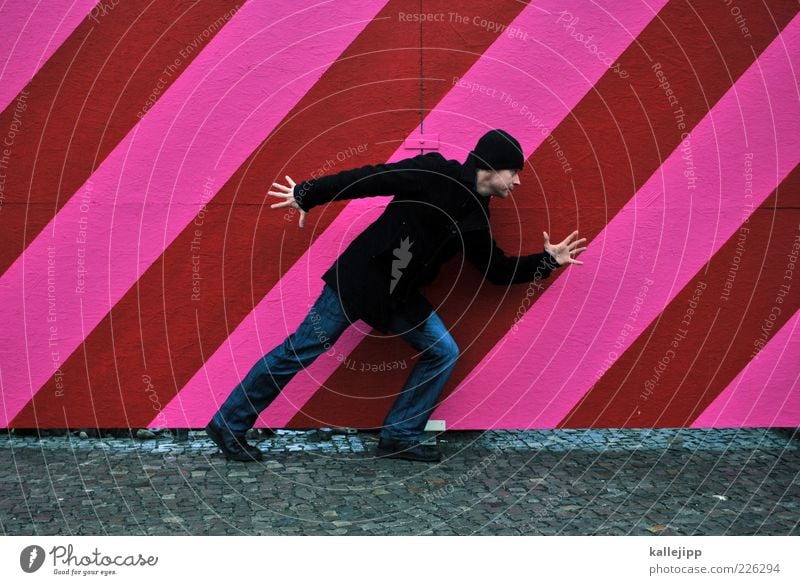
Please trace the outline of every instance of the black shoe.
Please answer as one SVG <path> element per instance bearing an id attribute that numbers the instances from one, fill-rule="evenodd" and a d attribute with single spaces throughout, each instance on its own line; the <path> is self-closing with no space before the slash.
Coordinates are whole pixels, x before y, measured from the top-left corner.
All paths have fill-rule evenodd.
<path id="1" fill-rule="evenodd" d="M 247 443 L 244 434 L 240 435 L 235 435 L 226 429 L 222 429 L 211 422 L 205 429 L 208 436 L 220 449 L 227 459 L 238 461 L 258 461 L 262 459 L 263 455 L 260 449 Z"/>
<path id="2" fill-rule="evenodd" d="M 442 457 L 441 451 L 436 447 L 422 444 L 417 441 L 408 441 L 393 439 L 380 438 L 376 453 L 377 457 L 404 459 L 413 461 L 436 462 L 441 461 Z"/>

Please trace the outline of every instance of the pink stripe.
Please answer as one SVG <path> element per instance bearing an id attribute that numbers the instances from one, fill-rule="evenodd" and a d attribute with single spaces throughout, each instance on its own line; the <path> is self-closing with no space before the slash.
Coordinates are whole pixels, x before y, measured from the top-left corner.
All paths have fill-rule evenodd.
<path id="1" fill-rule="evenodd" d="M 644 28 L 667 0 L 657 0 L 649 7 L 618 2 L 605 9 L 575 1 L 567 3 L 551 1 L 527 7 L 464 77 L 463 83 L 454 87 L 425 121 L 425 134 L 441 134 L 443 141 L 440 153 L 463 161 L 467 152 L 488 127 L 501 127 L 513 133 L 521 142 L 526 153 L 531 153 L 545 140 L 546 134 L 526 117 L 530 107 L 546 129 L 554 128 L 606 72 L 606 66 L 583 45 L 572 40 L 564 23 L 558 23 L 562 11 L 570 12 L 587 34 L 603 30 L 601 49 L 615 59 Z M 352 201 L 314 244 L 288 272 L 163 411 L 169 426 L 203 425 L 256 360 L 279 343 L 298 326 L 322 288 L 321 276 L 350 241 L 377 217 L 388 202 L 388 197 Z M 346 332 L 328 355 L 321 356 L 308 370 L 297 375 L 259 419 L 264 426 L 283 427 L 360 342 L 369 328 L 362 323 Z M 399 160 L 417 153 L 400 148 L 390 160 Z M 484 86 L 484 94 L 469 89 Z M 295 299 L 307 299 L 309 303 L 297 304 Z"/>
<path id="2" fill-rule="evenodd" d="M 800 322 L 800 312 L 797 312 L 774 336 L 758 354 L 692 424 L 693 428 L 712 427 L 788 427 L 797 428 L 800 423 L 800 392 L 797 387 L 800 374 L 800 339 L 794 335 Z"/>
<path id="3" fill-rule="evenodd" d="M 43 65 L 95 7 L 96 0 L 41 0 L 32 7 L 30 2 L 6 2 L 0 10 L 0 55 L 5 56 L 5 61 L 0 69 L 0 111 L 4 110 L 35 75 Z"/>
<path id="4" fill-rule="evenodd" d="M 295 12 L 294 3 L 246 3 L 186 70 L 0 280 L 0 320 L 6 329 L 0 349 L 7 392 L 1 426 L 5 426 L 122 296 L 196 215 L 205 201 L 224 184 L 383 6 L 385 0 L 374 0 L 367 4 L 351 0 L 349 4 L 329 2 Z M 78 292 L 77 268 L 85 269 L 85 290 Z M 314 31 L 310 41 L 297 31 Z M 314 42 L 315 50 L 309 52 L 307 43 Z M 22 347 L 28 355 L 19 359 Z"/>
<path id="5" fill-rule="evenodd" d="M 713 109 L 688 138 L 698 183 L 692 191 L 684 174 L 688 164 L 680 145 L 660 169 L 596 238 L 582 258 L 586 265 L 569 268 L 528 311 L 515 332 L 509 332 L 435 413 L 433 417 L 446 419 L 448 428 L 554 428 L 601 376 L 604 366 L 617 359 L 731 235 L 746 216 L 764 200 L 800 159 L 800 118 L 797 114 L 798 91 L 793 70 L 800 62 L 800 18 L 796 18 Z M 746 153 L 754 153 L 752 206 L 745 200 L 743 170 Z M 573 226 L 561 226 L 559 238 Z M 637 295 L 646 297 L 641 306 L 636 304 Z M 628 319 L 638 305 L 637 320 Z M 720 294 L 709 286 L 706 295 Z M 646 296 L 640 293 L 649 281 Z"/>

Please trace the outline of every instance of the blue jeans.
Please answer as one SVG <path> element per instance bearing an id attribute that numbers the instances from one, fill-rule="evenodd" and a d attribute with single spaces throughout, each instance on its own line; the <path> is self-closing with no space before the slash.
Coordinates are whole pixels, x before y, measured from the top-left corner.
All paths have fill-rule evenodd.
<path id="1" fill-rule="evenodd" d="M 237 434 L 243 433 L 253 426 L 260 412 L 272 402 L 298 371 L 311 365 L 318 356 L 330 348 L 351 323 L 347 318 L 336 291 L 327 285 L 298 329 L 281 344 L 260 359 L 242 381 L 238 384 L 213 418 L 214 423 Z M 390 324 L 390 329 L 422 354 L 384 421 L 380 437 L 403 440 L 415 440 L 419 438 L 434 406 L 454 368 L 459 352 L 457 345 L 440 318 L 433 311 L 420 327 L 412 328 L 402 314 L 395 315 Z"/>

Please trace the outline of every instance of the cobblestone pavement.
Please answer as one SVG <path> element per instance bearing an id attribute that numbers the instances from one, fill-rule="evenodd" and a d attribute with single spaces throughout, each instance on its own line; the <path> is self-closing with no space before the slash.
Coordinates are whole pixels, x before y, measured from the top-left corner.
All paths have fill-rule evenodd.
<path id="1" fill-rule="evenodd" d="M 73 434 L 44 438 L 0 435 L 0 530 L 7 535 L 270 534 L 377 534 L 638 535 L 661 534 L 698 535 L 787 535 L 800 533 L 800 443 L 787 432 L 761 429 L 685 430 L 594 430 L 450 432 L 438 436 L 446 458 L 440 465 L 373 458 L 377 435 L 370 433 L 321 436 L 318 431 L 280 431 L 259 441 L 265 461 L 250 464 L 226 461 L 202 431 L 191 431 L 186 442 L 175 442 L 168 433 L 153 439 L 82 439 Z"/>

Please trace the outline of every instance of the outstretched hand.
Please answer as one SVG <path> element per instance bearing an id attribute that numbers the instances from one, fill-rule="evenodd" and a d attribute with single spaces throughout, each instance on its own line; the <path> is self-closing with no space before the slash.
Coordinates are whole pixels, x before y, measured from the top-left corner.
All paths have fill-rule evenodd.
<path id="1" fill-rule="evenodd" d="M 301 209 L 297 203 L 294 196 L 294 188 L 296 184 L 288 175 L 285 178 L 289 185 L 284 185 L 277 183 L 272 183 L 273 190 L 268 191 L 268 194 L 277 197 L 284 199 L 284 201 L 280 203 L 272 204 L 270 208 L 274 209 L 292 207 L 300 211 L 299 224 L 300 229 L 304 227 L 306 212 Z"/>
<path id="2" fill-rule="evenodd" d="M 544 249 L 555 258 L 559 265 L 572 264 L 581 265 L 584 263 L 575 259 L 576 256 L 587 249 L 587 246 L 579 247 L 582 243 L 586 242 L 586 238 L 573 241 L 578 235 L 577 229 L 561 242 L 557 244 L 551 244 L 549 236 L 546 232 L 543 232 L 544 240 Z"/>

